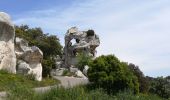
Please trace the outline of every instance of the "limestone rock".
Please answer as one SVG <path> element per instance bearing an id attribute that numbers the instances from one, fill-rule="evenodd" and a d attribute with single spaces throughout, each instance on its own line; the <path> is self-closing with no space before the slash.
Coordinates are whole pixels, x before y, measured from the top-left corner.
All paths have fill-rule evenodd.
<path id="1" fill-rule="evenodd" d="M 34 46 L 30 47 L 28 46 L 28 42 L 23 39 L 16 37 L 16 44 L 15 49 L 18 61 L 18 63 L 17 61 L 18 67 L 17 72 L 21 74 L 31 74 L 35 75 L 35 79 L 39 81 L 43 80 L 42 79 L 42 67 L 41 63 L 43 58 L 43 53 L 38 47 Z"/>
<path id="2" fill-rule="evenodd" d="M 62 76 L 64 71 L 68 69 L 63 68 L 59 68 L 57 69 L 52 69 L 50 73 L 51 75 L 52 76 Z"/>
<path id="3" fill-rule="evenodd" d="M 79 69 L 75 74 L 77 77 L 87 79 L 87 78 Z"/>
<path id="4" fill-rule="evenodd" d="M 15 33 L 14 26 L 11 20 L 9 15 L 3 12 L 0 12 L 0 70 L 7 70 L 7 71 L 12 73 L 16 73 L 16 57 L 14 49 L 14 43 Z"/>
<path id="5" fill-rule="evenodd" d="M 87 55 L 92 57 L 93 58 L 95 57 L 96 53 L 97 53 L 96 48 L 97 47 L 100 45 L 100 41 L 98 35 L 97 36 L 93 30 L 83 31 L 79 31 L 78 28 L 74 27 L 73 27 L 71 28 L 70 28 L 67 32 L 65 36 L 65 43 L 63 59 L 64 63 L 63 66 L 68 67 L 68 68 L 72 66 L 72 65 L 75 66 L 77 64 L 78 60 L 78 59 L 77 55 L 81 53 L 87 54 Z"/>
<path id="6" fill-rule="evenodd" d="M 70 72 L 75 73 L 78 71 L 78 68 L 72 67 L 68 68 L 70 69 Z"/>
<path id="7" fill-rule="evenodd" d="M 84 66 L 83 73 L 83 74 L 87 76 L 87 74 L 89 67 L 88 65 Z"/>

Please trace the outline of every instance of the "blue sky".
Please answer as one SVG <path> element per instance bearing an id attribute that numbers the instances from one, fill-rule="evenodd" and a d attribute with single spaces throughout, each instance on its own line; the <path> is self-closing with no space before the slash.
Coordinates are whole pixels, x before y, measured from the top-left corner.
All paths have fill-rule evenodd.
<path id="1" fill-rule="evenodd" d="M 130 62 L 138 65 L 145 75 L 154 76 L 165 76 L 170 75 L 170 12 L 170 0 L 1 0 L 0 7 L 1 10 L 10 14 L 14 23 L 18 25 L 27 24 L 31 27 L 41 27 L 44 31 L 52 34 L 56 34 L 60 39 L 62 44 L 64 35 L 67 29 L 73 26 L 77 26 L 81 30 L 94 29 L 99 36 L 101 40 L 101 44 L 98 50 L 98 55 L 107 54 L 114 54 L 123 61 Z"/>

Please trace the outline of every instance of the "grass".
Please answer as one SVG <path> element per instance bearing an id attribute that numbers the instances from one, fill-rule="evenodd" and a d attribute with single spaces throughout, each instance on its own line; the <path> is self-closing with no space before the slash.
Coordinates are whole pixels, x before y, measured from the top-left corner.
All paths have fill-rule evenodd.
<path id="1" fill-rule="evenodd" d="M 17 74 L 11 74 L 5 71 L 0 71 L 0 91 L 5 91 L 11 89 L 11 87 L 14 87 L 16 85 L 24 85 L 31 88 L 38 87 L 42 87 L 51 85 L 55 85 L 59 83 L 59 81 L 51 78 L 46 78 L 39 82 L 40 81 L 37 81 L 30 79 L 29 75 L 27 76 L 25 76 Z"/>
<path id="2" fill-rule="evenodd" d="M 7 100 L 164 100 L 155 95 L 146 95 L 142 94 L 136 95 L 132 94 L 132 92 L 124 91 L 126 92 L 120 92 L 115 95 L 109 95 L 105 93 L 102 89 L 98 89 L 90 90 L 85 86 L 79 86 L 72 88 L 67 88 L 58 87 L 54 88 L 49 91 L 46 92 L 42 94 L 38 93 L 36 93 L 32 90 L 27 87 L 22 86 L 18 86 L 16 87 L 11 89 L 8 93 L 8 95 Z"/>
<path id="3" fill-rule="evenodd" d="M 7 91 L 7 98 L 4 99 L 9 100 L 165 100 L 155 95 L 150 94 L 146 95 L 147 94 L 141 94 L 135 95 L 131 92 L 130 91 L 120 92 L 114 95 L 109 95 L 102 90 L 103 89 L 98 89 L 90 88 L 87 86 L 77 86 L 73 88 L 67 88 L 59 87 L 53 88 L 50 90 L 44 93 L 38 93 L 36 92 L 31 88 L 35 87 L 39 87 L 51 85 L 55 85 L 59 83 L 59 81 L 53 79 L 47 78 L 48 79 L 44 79 L 40 82 L 32 80 L 31 80 L 29 76 L 24 76 L 16 74 L 10 74 L 5 71 L 0 71 L 0 88 L 1 92 L 3 90 Z"/>

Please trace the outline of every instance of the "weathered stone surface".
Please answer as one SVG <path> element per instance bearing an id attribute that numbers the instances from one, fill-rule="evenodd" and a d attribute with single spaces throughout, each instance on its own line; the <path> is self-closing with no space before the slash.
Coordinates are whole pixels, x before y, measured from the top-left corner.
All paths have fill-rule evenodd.
<path id="1" fill-rule="evenodd" d="M 89 67 L 88 65 L 85 65 L 83 70 L 83 74 L 87 76 L 87 74 Z"/>
<path id="2" fill-rule="evenodd" d="M 73 27 L 71 28 L 67 31 L 67 32 L 65 36 L 65 43 L 63 59 L 64 62 L 62 66 L 69 68 L 70 67 L 73 65 L 74 67 L 77 64 L 78 60 L 78 59 L 77 55 L 81 53 L 87 54 L 88 56 L 95 57 L 96 53 L 97 53 L 96 48 L 97 47 L 99 46 L 100 42 L 98 35 L 97 36 L 93 30 L 83 31 L 79 31 L 78 28 L 74 27 Z M 75 43 L 72 42 L 76 41 L 75 42 Z"/>
<path id="3" fill-rule="evenodd" d="M 58 68 L 56 69 L 52 69 L 50 73 L 51 75 L 52 76 L 62 76 L 64 71 L 67 69 L 63 68 Z"/>
<path id="4" fill-rule="evenodd" d="M 16 57 L 14 49 L 14 43 L 15 33 L 14 26 L 11 20 L 9 15 L 3 12 L 0 12 L 0 70 L 7 70 L 7 71 L 12 73 L 16 73 Z"/>
<path id="5" fill-rule="evenodd" d="M 17 73 L 24 74 L 31 74 L 35 75 L 35 79 L 39 81 L 43 80 L 42 79 L 42 67 L 41 63 L 43 58 L 43 53 L 38 47 L 34 46 L 30 47 L 28 46 L 28 42 L 20 38 L 16 37 L 16 42 L 15 51 L 17 56 L 18 62 L 17 61 L 18 66 Z"/>
<path id="6" fill-rule="evenodd" d="M 87 79 L 87 77 L 79 70 L 75 73 L 76 77 Z"/>

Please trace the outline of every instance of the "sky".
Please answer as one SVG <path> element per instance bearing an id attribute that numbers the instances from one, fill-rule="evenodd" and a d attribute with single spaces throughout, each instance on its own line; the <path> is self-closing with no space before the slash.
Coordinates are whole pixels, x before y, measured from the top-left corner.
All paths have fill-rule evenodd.
<path id="1" fill-rule="evenodd" d="M 99 35 L 101 43 L 99 47 L 97 48 L 98 56 L 102 55 L 113 54 L 123 61 L 136 64 L 143 71 L 145 75 L 154 77 L 161 76 L 166 76 L 170 75 L 170 5 L 170 0 L 1 0 L 0 5 L 0 11 L 10 14 L 14 24 L 18 25 L 25 24 L 29 25 L 31 27 L 41 27 L 44 32 L 57 35 L 60 39 L 60 41 L 63 45 L 64 39 L 64 35 L 69 27 L 77 26 L 80 30 L 84 30 L 93 29 Z"/>

